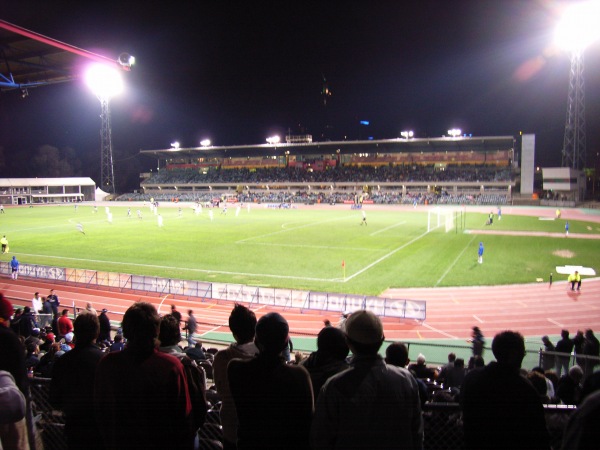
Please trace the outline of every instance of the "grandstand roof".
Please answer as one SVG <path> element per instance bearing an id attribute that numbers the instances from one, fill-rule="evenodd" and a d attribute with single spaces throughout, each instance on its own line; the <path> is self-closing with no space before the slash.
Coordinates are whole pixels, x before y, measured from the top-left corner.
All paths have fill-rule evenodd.
<path id="1" fill-rule="evenodd" d="M 485 137 L 462 137 L 416 138 L 408 140 L 401 138 L 379 140 L 329 141 L 306 143 L 280 143 L 276 145 L 266 144 L 226 146 L 219 146 L 159 149 L 153 150 L 140 150 L 140 154 L 160 158 L 193 157 L 230 157 L 276 155 L 281 155 L 288 151 L 293 155 L 304 154 L 312 154 L 335 153 L 348 154 L 360 152 L 374 153 L 379 152 L 412 152 L 457 151 L 489 151 L 515 149 L 515 138 L 511 136 L 487 136 Z"/>
<path id="2" fill-rule="evenodd" d="M 119 67 L 117 62 L 103 56 L 53 39 L 2 20 L 0 20 L 0 47 L 2 51 L 0 55 L 0 90 L 23 89 L 26 96 L 26 89 L 46 85 L 67 82 L 79 77 L 81 71 L 76 69 L 85 61 L 94 61 Z"/>
<path id="3" fill-rule="evenodd" d="M 95 182 L 89 177 L 62 177 L 60 178 L 0 178 L 0 188 L 15 187 L 24 187 L 33 186 L 37 187 L 42 186 L 95 186 Z"/>

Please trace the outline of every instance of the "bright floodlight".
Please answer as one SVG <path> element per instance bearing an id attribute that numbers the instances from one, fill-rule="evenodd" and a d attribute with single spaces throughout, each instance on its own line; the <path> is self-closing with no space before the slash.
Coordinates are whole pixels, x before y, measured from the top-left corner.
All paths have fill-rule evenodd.
<path id="1" fill-rule="evenodd" d="M 203 147 L 207 147 L 211 145 L 211 143 L 210 139 L 202 139 L 204 140 L 200 141 L 200 145 Z"/>
<path id="2" fill-rule="evenodd" d="M 269 137 L 266 139 L 267 143 L 271 144 L 272 145 L 276 144 L 280 142 L 280 137 L 276 135 L 276 136 Z"/>
<path id="3" fill-rule="evenodd" d="M 414 132 L 412 130 L 410 131 L 403 131 L 400 133 L 402 137 L 404 137 L 406 139 L 412 138 L 414 136 Z"/>
<path id="4" fill-rule="evenodd" d="M 574 52 L 580 52 L 596 40 L 600 38 L 600 1 L 595 0 L 574 4 L 567 9 L 561 19 L 557 27 L 555 37 L 558 45 L 566 50 Z"/>
<path id="5" fill-rule="evenodd" d="M 108 99 L 122 92 L 123 88 L 123 83 L 120 75 L 116 68 L 115 68 L 100 64 L 95 64 L 90 66 L 85 77 L 87 84 L 98 97 Z"/>
<path id="6" fill-rule="evenodd" d="M 461 135 L 461 133 L 462 133 L 460 129 L 452 129 L 448 130 L 448 135 L 455 138 Z"/>
<path id="7" fill-rule="evenodd" d="M 180 148 L 180 143 L 177 141 L 173 142 L 172 141 L 171 146 L 172 148 L 177 150 L 178 149 Z"/>

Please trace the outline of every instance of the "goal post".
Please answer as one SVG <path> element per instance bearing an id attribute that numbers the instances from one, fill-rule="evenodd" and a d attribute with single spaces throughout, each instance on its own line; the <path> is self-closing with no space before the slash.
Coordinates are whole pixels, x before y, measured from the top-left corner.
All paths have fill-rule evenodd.
<path id="1" fill-rule="evenodd" d="M 446 233 L 447 233 L 456 228 L 456 213 L 455 209 L 451 208 L 444 208 L 436 207 L 428 210 L 427 227 L 427 232 L 430 232 L 436 229 L 444 229 Z"/>

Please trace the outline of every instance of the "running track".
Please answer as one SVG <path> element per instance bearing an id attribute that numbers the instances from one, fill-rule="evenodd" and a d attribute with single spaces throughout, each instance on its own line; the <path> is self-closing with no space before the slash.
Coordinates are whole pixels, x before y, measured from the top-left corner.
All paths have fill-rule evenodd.
<path id="1" fill-rule="evenodd" d="M 508 329 L 518 330 L 525 336 L 558 335 L 563 327 L 572 331 L 589 328 L 600 332 L 600 278 L 589 279 L 585 278 L 580 293 L 571 293 L 563 279 L 551 286 L 547 283 L 481 287 L 391 289 L 384 294 L 389 297 L 427 300 L 427 319 L 424 323 L 383 318 L 386 338 L 391 340 L 456 339 L 463 341 L 469 337 L 471 326 L 479 325 L 489 337 L 500 331 Z M 199 298 L 179 297 L 162 297 L 144 292 L 110 290 L 102 288 L 87 288 L 75 284 L 53 283 L 23 278 L 15 281 L 5 277 L 0 279 L 0 290 L 17 305 L 29 305 L 35 291 L 39 291 L 42 296 L 46 296 L 50 288 L 54 288 L 63 306 L 85 308 L 88 301 L 99 311 L 104 308 L 108 309 L 111 320 L 120 321 L 123 313 L 134 301 L 147 301 L 156 305 L 162 315 L 168 313 L 174 303 L 185 318 L 187 309 L 193 309 L 199 323 L 199 335 L 211 331 L 229 332 L 227 320 L 233 304 L 226 302 L 203 301 Z M 290 324 L 290 335 L 295 336 L 315 336 L 323 326 L 323 320 L 327 318 L 335 324 L 339 318 L 336 314 L 300 311 L 290 309 L 281 311 Z M 554 217 L 554 209 L 530 209 L 504 207 L 503 213 Z M 600 222 L 600 216 L 574 210 L 563 210 L 563 218 Z M 258 316 L 273 310 L 273 307 L 256 305 L 255 311 Z"/>

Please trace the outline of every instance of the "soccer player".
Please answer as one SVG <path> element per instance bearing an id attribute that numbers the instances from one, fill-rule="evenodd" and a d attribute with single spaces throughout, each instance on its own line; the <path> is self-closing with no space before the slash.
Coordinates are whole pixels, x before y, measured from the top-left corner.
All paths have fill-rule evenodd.
<path id="1" fill-rule="evenodd" d="M 565 236 L 568 236 L 569 234 L 569 223 L 570 222 L 566 221 L 565 226 Z"/>
<path id="2" fill-rule="evenodd" d="M 76 227 L 79 232 L 85 235 L 84 229 L 82 224 L 81 223 L 77 223 Z"/>
<path id="3" fill-rule="evenodd" d="M 224 215 L 222 214 L 226 215 L 227 213 L 227 203 L 224 203 L 223 210 L 222 208 L 221 214 Z"/>
<path id="4" fill-rule="evenodd" d="M 364 210 L 362 212 L 362 220 L 360 224 L 362 226 L 364 223 L 365 227 L 367 225 L 366 214 Z"/>
<path id="5" fill-rule="evenodd" d="M 138 208 L 137 213 L 137 217 L 140 219 L 142 219 L 142 214 L 140 210 Z"/>
<path id="6" fill-rule="evenodd" d="M 482 242 L 479 243 L 478 254 L 478 263 L 481 264 L 482 264 L 483 260 L 484 246 Z"/>
<path id="7" fill-rule="evenodd" d="M 127 215 L 128 218 L 131 218 L 131 208 L 128 208 Z"/>
<path id="8" fill-rule="evenodd" d="M 163 219 L 161 215 L 159 213 L 157 217 L 158 223 L 158 227 L 163 227 Z"/>

